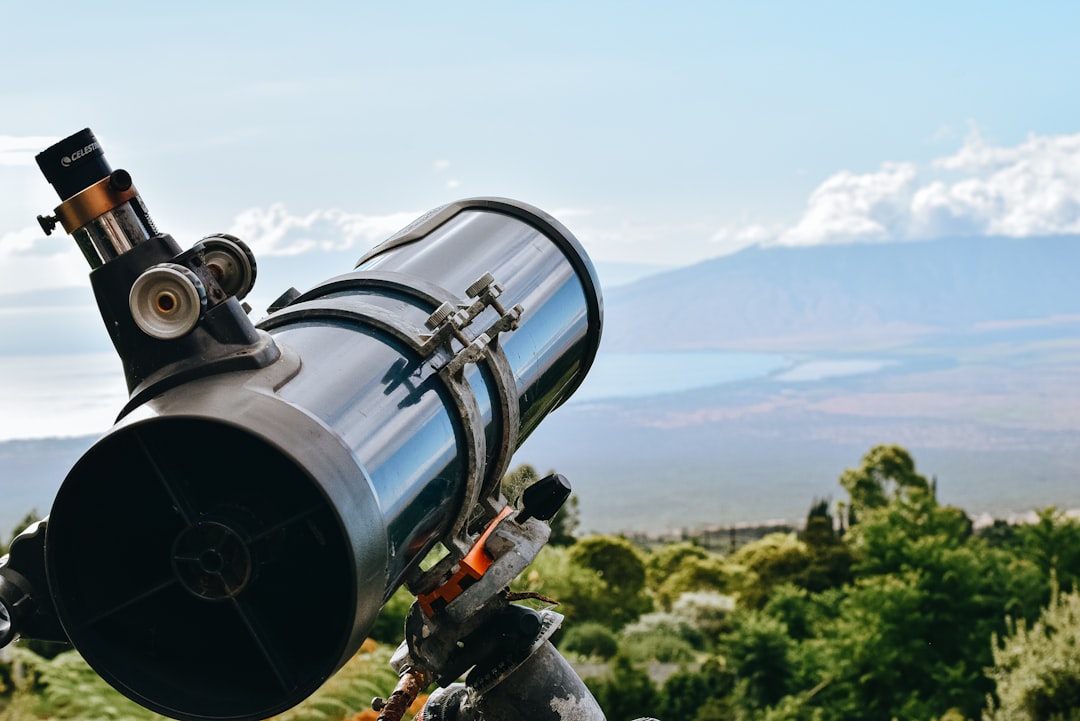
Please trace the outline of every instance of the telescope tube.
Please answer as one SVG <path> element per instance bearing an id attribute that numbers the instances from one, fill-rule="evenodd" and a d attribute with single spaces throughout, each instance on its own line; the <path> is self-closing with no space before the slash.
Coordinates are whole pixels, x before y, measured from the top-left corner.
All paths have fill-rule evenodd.
<path id="1" fill-rule="evenodd" d="M 174 385 L 126 410 L 118 424 L 80 459 L 65 479 L 52 509 L 46 537 L 46 566 L 57 615 L 71 641 L 100 675 L 139 704 L 177 719 L 259 720 L 288 709 L 310 694 L 358 650 L 383 603 L 437 543 L 452 547 L 467 533 L 473 513 L 499 503 L 499 483 L 517 446 L 580 385 L 598 350 L 603 304 L 594 268 L 574 236 L 550 216 L 520 202 L 486 198 L 458 202 L 429 213 L 363 258 L 356 269 L 303 293 L 256 325 L 281 349 L 281 357 L 267 367 L 209 374 Z"/>

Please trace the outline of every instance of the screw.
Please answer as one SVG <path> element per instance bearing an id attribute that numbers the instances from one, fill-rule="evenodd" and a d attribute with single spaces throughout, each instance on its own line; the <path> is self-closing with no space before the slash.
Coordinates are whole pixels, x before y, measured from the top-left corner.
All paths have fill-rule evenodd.
<path id="1" fill-rule="evenodd" d="M 50 235 L 57 225 L 58 219 L 56 216 L 37 215 L 37 219 L 46 236 Z"/>

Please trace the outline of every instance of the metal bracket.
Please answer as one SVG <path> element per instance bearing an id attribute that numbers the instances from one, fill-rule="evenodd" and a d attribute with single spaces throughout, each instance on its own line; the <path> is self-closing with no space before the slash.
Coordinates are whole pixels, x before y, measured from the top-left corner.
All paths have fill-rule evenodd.
<path id="1" fill-rule="evenodd" d="M 259 322 L 258 328 L 268 331 L 297 317 L 342 319 L 372 327 L 405 344 L 439 375 L 451 396 L 462 423 L 466 485 L 461 508 L 442 544 L 449 554 L 427 572 L 420 569 L 419 562 L 406 574 L 406 584 L 413 593 L 424 593 L 446 582 L 475 541 L 468 528 L 477 520 L 472 513 L 479 504 L 484 518 L 494 519 L 505 505 L 499 486 L 517 444 L 520 421 L 514 374 L 497 338 L 517 328 L 524 310 L 519 304 L 507 310 L 498 300 L 504 289 L 487 272 L 465 290 L 472 302 L 462 303 L 459 296 L 437 286 L 390 273 L 364 271 L 342 276 L 290 301 L 289 306 Z M 467 364 L 484 362 L 494 384 L 494 399 L 501 429 L 495 448 L 488 448 L 480 406 L 464 372 Z M 408 321 L 360 297 L 348 298 L 349 292 L 368 288 L 379 294 L 400 294 L 436 310 L 424 322 L 429 333 L 424 333 L 415 321 Z M 484 331 L 472 339 L 464 332 L 490 307 L 498 317 Z M 323 296 L 342 294 L 330 304 Z"/>
<path id="2" fill-rule="evenodd" d="M 486 273 L 466 289 L 466 295 L 476 300 L 464 306 L 445 301 L 430 315 L 425 324 L 432 334 L 422 338 L 428 355 L 433 356 L 440 347 L 450 348 L 453 354 L 450 359 L 434 366 L 440 373 L 457 376 L 467 364 L 475 363 L 485 358 L 488 347 L 493 344 L 501 333 L 516 330 L 523 312 L 523 307 L 518 304 L 507 310 L 498 300 L 503 290 L 490 273 Z M 499 317 L 487 328 L 470 340 L 465 331 L 488 308 L 493 308 Z M 462 346 L 454 353 L 451 347 L 451 340 L 455 340 Z"/>

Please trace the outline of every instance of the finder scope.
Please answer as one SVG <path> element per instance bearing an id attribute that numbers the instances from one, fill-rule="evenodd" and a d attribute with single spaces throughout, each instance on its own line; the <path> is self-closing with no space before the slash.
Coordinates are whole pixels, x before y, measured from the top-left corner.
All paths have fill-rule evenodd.
<path id="1" fill-rule="evenodd" d="M 303 292 L 288 289 L 257 324 L 240 301 L 256 280 L 255 256 L 242 240 L 225 234 L 209 236 L 183 251 L 172 237 L 158 232 L 127 171 L 112 169 L 88 128 L 42 152 L 37 161 L 63 202 L 40 222 L 48 233 L 58 223 L 73 235 L 91 267 L 90 279 L 105 325 L 121 358 L 131 396 L 114 426 L 70 469 L 42 533 L 15 541 L 7 568 L 0 562 L 0 643 L 56 620 L 59 631 L 111 685 L 144 706 L 177 719 L 257 720 L 284 711 L 310 694 L 359 649 L 383 603 L 404 582 L 418 594 L 439 585 L 486 525 L 506 510 L 499 486 L 516 448 L 580 385 L 597 352 L 602 324 L 602 298 L 594 267 L 575 237 L 553 217 L 523 203 L 499 198 L 464 199 L 428 213 L 362 257 L 354 269 Z M 45 581 L 13 572 L 20 555 L 43 563 Z M 440 543 L 448 560 L 425 572 L 419 564 Z"/>

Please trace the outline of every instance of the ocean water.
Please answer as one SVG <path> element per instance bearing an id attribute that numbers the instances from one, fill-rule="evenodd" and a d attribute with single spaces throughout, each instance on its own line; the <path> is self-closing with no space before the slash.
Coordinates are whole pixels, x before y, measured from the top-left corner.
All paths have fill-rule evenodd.
<path id="1" fill-rule="evenodd" d="M 680 392 L 758 378 L 792 367 L 792 361 L 782 355 L 746 352 L 631 352 L 599 353 L 585 380 L 568 403 L 578 403 L 617 398 L 634 398 Z"/>
<path id="2" fill-rule="evenodd" d="M 779 382 L 798 383 L 824 380 L 832 378 L 877 372 L 895 363 L 894 361 L 874 359 L 840 359 L 838 360 L 810 360 L 798 363 L 774 376 L 774 380 Z"/>
<path id="3" fill-rule="evenodd" d="M 102 433 L 109 428 L 128 397 L 120 361 L 114 352 L 64 355 L 38 355 L 0 356 L 0 440 L 76 436 Z"/>

